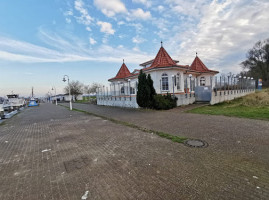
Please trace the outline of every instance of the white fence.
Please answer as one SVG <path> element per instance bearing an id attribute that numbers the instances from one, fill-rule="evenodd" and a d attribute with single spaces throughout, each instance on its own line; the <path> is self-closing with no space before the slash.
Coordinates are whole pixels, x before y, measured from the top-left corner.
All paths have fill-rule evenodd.
<path id="1" fill-rule="evenodd" d="M 235 99 L 241 97 L 255 92 L 255 88 L 251 88 L 247 89 L 243 89 L 227 90 L 216 91 L 216 90 L 212 92 L 212 94 L 210 104 L 213 105 L 222 102 Z"/>
<path id="2" fill-rule="evenodd" d="M 215 77 L 215 80 L 211 78 L 211 86 L 207 86 L 212 90 L 211 95 L 211 99 L 210 103 L 211 105 L 219 103 L 225 101 L 234 99 L 255 92 L 255 80 L 246 77 L 226 76 L 219 77 Z M 103 86 L 103 87 L 97 89 L 97 104 L 99 105 L 112 106 L 132 108 L 139 108 L 139 107 L 136 101 L 137 87 L 137 82 L 133 82 L 123 83 L 118 82 L 112 84 L 108 87 Z M 191 92 L 189 90 L 187 80 L 184 83 L 184 92 L 174 94 L 178 98 L 177 105 L 178 106 L 192 104 L 195 102 L 195 93 L 194 91 L 196 86 L 195 82 L 190 84 Z M 174 93 L 169 93 L 172 95 Z"/>

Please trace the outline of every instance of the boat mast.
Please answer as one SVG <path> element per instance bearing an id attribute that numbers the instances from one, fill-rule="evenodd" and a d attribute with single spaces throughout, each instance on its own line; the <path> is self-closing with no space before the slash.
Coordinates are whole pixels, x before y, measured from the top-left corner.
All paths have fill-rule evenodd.
<path id="1" fill-rule="evenodd" d="M 33 86 L 32 88 L 32 98 L 33 96 Z"/>

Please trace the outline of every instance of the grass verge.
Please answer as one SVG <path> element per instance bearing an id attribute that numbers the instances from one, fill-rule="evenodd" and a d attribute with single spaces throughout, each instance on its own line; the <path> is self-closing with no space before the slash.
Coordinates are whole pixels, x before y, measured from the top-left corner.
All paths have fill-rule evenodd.
<path id="1" fill-rule="evenodd" d="M 100 115 L 86 111 L 74 108 L 73 107 L 73 111 L 81 112 L 86 114 L 101 118 L 101 119 L 108 120 L 114 123 L 122 125 L 129 127 L 134 128 L 141 131 L 148 133 L 152 133 L 157 135 L 163 138 L 169 139 L 170 140 L 174 142 L 181 143 L 182 143 L 189 138 L 183 137 L 175 136 L 164 132 L 158 131 L 153 130 L 141 127 L 131 123 L 118 120 L 108 117 Z M 68 108 L 70 107 L 59 104 L 60 105 L 64 107 Z"/>
<path id="2" fill-rule="evenodd" d="M 232 116 L 245 118 L 256 119 L 269 120 L 269 89 L 265 89 L 267 90 L 260 91 L 234 100 L 228 101 L 214 105 L 200 107 L 192 110 L 186 111 L 192 113 L 204 114 L 217 115 Z"/>

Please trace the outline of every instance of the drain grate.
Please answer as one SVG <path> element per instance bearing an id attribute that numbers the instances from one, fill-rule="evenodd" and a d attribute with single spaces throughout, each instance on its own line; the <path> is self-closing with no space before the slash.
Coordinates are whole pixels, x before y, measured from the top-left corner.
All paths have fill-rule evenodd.
<path id="1" fill-rule="evenodd" d="M 189 147 L 202 148 L 208 147 L 208 143 L 204 141 L 197 139 L 189 139 L 185 141 L 184 144 Z"/>

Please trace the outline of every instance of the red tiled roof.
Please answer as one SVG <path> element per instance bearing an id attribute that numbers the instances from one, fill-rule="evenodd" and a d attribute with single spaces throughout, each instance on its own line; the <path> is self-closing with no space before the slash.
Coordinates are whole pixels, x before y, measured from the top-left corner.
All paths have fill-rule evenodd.
<path id="1" fill-rule="evenodd" d="M 199 72 L 207 72 L 220 73 L 217 71 L 208 69 L 205 65 L 200 59 L 197 55 L 196 56 L 193 62 L 190 67 L 190 70 L 193 70 Z"/>
<path id="2" fill-rule="evenodd" d="M 212 71 L 208 69 L 205 65 L 200 59 L 198 56 L 196 56 L 193 62 L 190 67 L 191 70 L 193 70 L 201 72 L 207 72 Z"/>
<path id="3" fill-rule="evenodd" d="M 114 78 L 109 79 L 109 80 L 116 79 L 122 79 L 127 77 L 131 75 L 130 71 L 129 70 L 125 64 L 126 63 L 123 63 L 117 74 Z"/>
<path id="4" fill-rule="evenodd" d="M 176 63 L 170 56 L 163 47 L 161 47 L 153 62 L 149 68 L 146 69 L 153 68 L 162 67 L 175 66 L 176 64 Z"/>
<path id="5" fill-rule="evenodd" d="M 154 61 L 154 59 L 150 60 L 140 64 L 139 66 L 141 66 L 145 67 L 145 66 L 153 63 Z M 172 60 L 176 63 L 180 62 L 177 60 L 176 60 Z"/>

